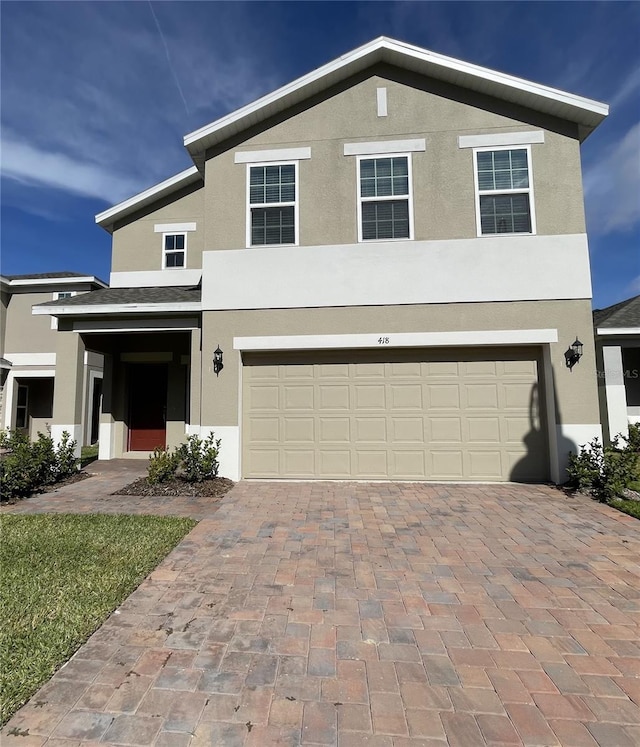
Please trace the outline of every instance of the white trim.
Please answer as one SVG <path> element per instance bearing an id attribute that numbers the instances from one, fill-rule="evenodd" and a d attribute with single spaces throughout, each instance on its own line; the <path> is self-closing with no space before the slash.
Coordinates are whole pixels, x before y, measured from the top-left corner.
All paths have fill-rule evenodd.
<path id="1" fill-rule="evenodd" d="M 61 443 L 63 432 L 66 431 L 70 434 L 72 440 L 76 440 L 76 445 L 74 453 L 77 458 L 80 458 L 82 446 L 84 445 L 83 438 L 83 430 L 81 424 L 64 425 L 52 424 L 50 432 L 51 437 L 55 445 L 57 446 Z"/>
<path id="2" fill-rule="evenodd" d="M 14 369 L 9 371 L 5 382 L 3 411 L 3 428 L 11 428 L 11 423 L 13 404 L 13 385 L 16 378 L 52 378 L 55 380 L 55 369 L 27 370 L 23 370 L 17 371 Z"/>
<path id="3" fill-rule="evenodd" d="M 391 242 L 410 241 L 414 240 L 414 220 L 412 166 L 412 157 L 410 152 L 404 153 L 379 153 L 356 156 L 357 222 L 358 242 L 367 244 L 374 242 L 387 241 Z M 389 158 L 403 158 L 407 158 L 407 169 L 408 191 L 407 195 L 391 195 L 387 197 L 371 197 L 363 198 L 361 194 L 360 167 L 362 160 L 373 160 Z M 404 199 L 408 200 L 409 236 L 387 239 L 363 239 L 362 210 L 363 203 L 368 202 L 400 201 Z"/>
<path id="4" fill-rule="evenodd" d="M 268 166 L 294 166 L 295 180 L 295 199 L 292 206 L 292 202 L 266 203 L 250 203 L 250 174 L 251 168 L 265 165 L 259 162 L 246 164 L 246 194 L 245 198 L 246 210 L 246 248 L 253 249 L 263 249 L 268 247 L 293 246 L 299 246 L 299 216 L 300 194 L 299 161 L 294 160 L 270 162 Z M 294 243 L 276 244 L 252 244 L 251 225 L 251 214 L 252 208 L 263 209 L 286 207 L 294 206 Z"/>
<path id="5" fill-rule="evenodd" d="M 579 452 L 579 446 L 588 444 L 596 437 L 602 444 L 602 428 L 599 423 L 591 424 L 573 424 L 561 423 L 556 426 L 557 433 L 559 472 L 559 483 L 564 483 L 568 478 L 567 471 L 569 452 L 576 454 Z"/>
<path id="6" fill-rule="evenodd" d="M 202 425 L 200 426 L 194 425 L 189 427 L 189 434 L 194 433 L 203 439 L 207 438 L 212 431 L 216 437 L 221 439 L 219 458 L 219 476 L 228 478 L 237 482 L 240 478 L 240 426 L 218 426 Z"/>
<path id="7" fill-rule="evenodd" d="M 341 245 L 300 246 L 294 251 L 285 247 L 264 247 L 248 251 L 224 250 L 203 252 L 202 309 L 208 311 L 220 310 L 376 306 L 387 306 L 413 304 L 590 299 L 592 294 L 586 234 L 569 235 L 496 237 L 432 241 L 406 240 L 379 242 L 371 241 Z M 265 278 L 276 278 L 278 282 L 265 282 Z M 225 278 L 223 283 L 214 282 L 216 278 Z"/>
<path id="8" fill-rule="evenodd" d="M 114 453 L 113 442 L 112 444 L 114 430 L 112 422 L 103 422 L 101 418 L 99 425 L 99 432 L 98 441 L 99 445 L 98 452 L 98 460 L 107 460 L 112 458 Z"/>
<path id="9" fill-rule="evenodd" d="M 386 117 L 388 113 L 387 100 L 387 87 L 378 87 L 376 91 L 377 111 L 377 117 Z"/>
<path id="10" fill-rule="evenodd" d="M 253 151 L 239 151 L 234 154 L 234 162 L 237 164 L 252 164 L 257 165 L 261 163 L 266 163 L 282 161 L 307 160 L 311 158 L 311 147 L 301 147 L 299 148 L 287 148 Z"/>
<path id="11" fill-rule="evenodd" d="M 196 231 L 196 222 L 190 222 L 188 223 L 178 223 L 156 224 L 154 226 L 154 233 L 166 233 L 170 234 L 191 232 Z"/>
<path id="12" fill-rule="evenodd" d="M 227 115 L 186 135 L 183 142 L 192 155 L 201 153 L 208 147 L 241 130 L 251 122 L 256 122 L 336 83 L 352 74 L 380 61 L 389 62 L 428 76 L 458 84 L 473 90 L 482 90 L 487 94 L 541 111 L 582 124 L 587 134 L 607 116 L 609 109 L 605 104 L 443 55 L 409 44 L 381 36 Z"/>
<path id="13" fill-rule="evenodd" d="M 175 302 L 173 303 L 144 303 L 79 305 L 71 306 L 34 306 L 31 312 L 35 315 L 55 314 L 57 316 L 71 315 L 102 314 L 147 313 L 190 312 L 201 312 L 201 302 Z"/>
<path id="14" fill-rule="evenodd" d="M 188 233 L 183 231 L 175 231 L 162 232 L 162 267 L 163 271 L 169 270 L 177 272 L 181 272 L 187 268 L 187 259 Z M 182 250 L 176 249 L 167 250 L 166 245 L 166 238 L 169 236 L 182 236 L 184 241 L 184 245 Z M 167 267 L 166 262 L 168 252 L 172 254 L 183 253 L 183 264 L 180 266 Z"/>
<path id="15" fill-rule="evenodd" d="M 159 198 L 165 194 L 175 191 L 179 187 L 195 181 L 200 177 L 199 171 L 195 165 L 131 197 L 100 213 L 95 216 L 95 222 L 100 225 L 111 224 L 119 217 L 144 203 L 147 203 Z"/>
<path id="16" fill-rule="evenodd" d="M 137 326 L 134 319 L 126 318 L 126 325 L 124 319 L 92 320 L 73 320 L 72 325 L 73 331 L 84 333 L 92 332 L 109 333 L 131 332 L 136 331 L 145 332 L 176 331 L 191 330 L 199 327 L 200 323 L 198 317 L 174 318 L 143 319 Z"/>
<path id="17" fill-rule="evenodd" d="M 9 280 L 8 284 L 12 287 L 43 285 L 71 285 L 81 283 L 94 283 L 106 288 L 106 285 L 94 276 L 72 276 L 70 277 L 47 277 L 37 278 L 17 279 Z"/>
<path id="18" fill-rule="evenodd" d="M 458 137 L 458 148 L 464 148 L 490 147 L 501 146 L 507 146 L 527 144 L 537 144 L 544 143 L 544 131 L 539 130 L 535 131 L 471 135 L 462 135 Z"/>
<path id="19" fill-rule="evenodd" d="M 498 346 L 507 345 L 524 345 L 554 343 L 558 341 L 558 330 L 554 329 L 541 329 L 490 330 L 411 333 L 392 333 L 382 330 L 374 334 L 349 334 L 237 337 L 233 338 L 233 348 L 242 351 L 288 350 L 355 349 L 381 349 L 435 347 Z"/>
<path id="20" fill-rule="evenodd" d="M 518 236 L 533 236 L 537 233 L 533 179 L 533 171 L 530 145 L 523 145 L 518 147 L 502 146 L 477 148 L 473 150 L 473 164 L 477 237 L 482 238 L 512 238 Z M 525 150 L 527 154 L 528 188 L 484 190 L 479 190 L 477 155 L 482 152 L 493 152 L 503 150 Z M 529 198 L 530 220 L 531 228 L 530 232 L 497 233 L 482 234 L 480 207 L 480 196 L 508 195 L 519 194 L 527 194 Z"/>
<path id="21" fill-rule="evenodd" d="M 621 345 L 602 345 L 602 350 L 604 373 L 604 384 L 608 430 L 608 434 L 610 439 L 619 434 L 626 438 L 628 437 L 627 395 L 626 390 Z"/>
<path id="22" fill-rule="evenodd" d="M 56 365 L 56 353 L 17 353 L 5 352 L 5 358 L 11 362 L 15 366 L 37 366 Z"/>
<path id="23" fill-rule="evenodd" d="M 390 154 L 406 155 L 412 152 L 421 152 L 426 151 L 426 140 L 422 138 L 392 141 L 382 141 L 347 143 L 344 144 L 344 156 L 371 156 L 371 155 L 383 157 Z"/>
<path id="24" fill-rule="evenodd" d="M 175 269 L 170 269 L 147 271 L 112 272 L 110 276 L 110 288 L 148 287 L 167 287 L 171 286 L 194 287 L 200 283 L 202 276 L 202 270 L 181 268 Z"/>
<path id="25" fill-rule="evenodd" d="M 597 328 L 596 331 L 598 335 L 640 335 L 640 327 L 627 327 L 611 328 L 605 327 L 607 328 Z"/>

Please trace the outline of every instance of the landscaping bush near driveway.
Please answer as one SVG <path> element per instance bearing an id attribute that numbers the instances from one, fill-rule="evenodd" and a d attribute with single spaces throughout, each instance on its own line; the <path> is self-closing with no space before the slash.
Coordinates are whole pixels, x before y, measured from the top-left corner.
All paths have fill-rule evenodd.
<path id="1" fill-rule="evenodd" d="M 121 515 L 5 515 L 1 519 L 0 567 L 2 571 L 0 586 L 0 722 L 4 724 L 10 717 L 80 646 L 196 523 L 191 519 Z"/>

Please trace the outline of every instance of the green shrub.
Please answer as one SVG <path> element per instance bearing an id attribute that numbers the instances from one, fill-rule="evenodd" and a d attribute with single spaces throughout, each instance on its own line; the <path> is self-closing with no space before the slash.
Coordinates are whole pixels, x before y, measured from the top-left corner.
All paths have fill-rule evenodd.
<path id="1" fill-rule="evenodd" d="M 178 474 L 190 482 L 200 482 L 206 479 L 212 479 L 218 476 L 219 465 L 218 458 L 221 439 L 216 439 L 212 432 L 204 441 L 195 435 L 188 436 L 186 442 L 178 446 L 171 452 L 165 448 L 156 448 L 151 456 L 147 472 L 148 483 L 155 484 L 166 481 Z"/>
<path id="2" fill-rule="evenodd" d="M 204 441 L 195 435 L 188 436 L 186 443 L 181 445 L 178 449 L 181 457 L 181 466 L 185 479 L 191 482 L 196 482 L 217 477 L 219 468 L 218 456 L 221 439 L 215 439 L 214 434 L 210 433 Z"/>
<path id="3" fill-rule="evenodd" d="M 180 464 L 180 455 L 177 450 L 172 453 L 164 447 L 156 447 L 150 458 L 147 479 L 149 483 L 154 484 L 165 482 L 174 477 Z"/>
<path id="4" fill-rule="evenodd" d="M 637 478 L 637 453 L 628 445 L 620 446 L 620 439 L 617 435 L 609 445 L 604 447 L 596 437 L 589 444 L 580 446 L 579 454 L 570 453 L 568 471 L 570 485 L 582 491 L 589 492 L 600 501 L 608 501 L 623 494 L 624 490 Z"/>
<path id="5" fill-rule="evenodd" d="M 640 455 L 640 424 L 634 423 L 629 425 L 629 433 L 627 441 L 629 448 Z"/>
<path id="6" fill-rule="evenodd" d="M 63 432 L 60 445 L 56 448 L 51 438 L 39 432 L 36 442 L 31 442 L 23 431 L 3 431 L 0 437 L 0 447 L 7 451 L 0 460 L 0 494 L 2 500 L 9 501 L 25 497 L 78 471 L 78 461 L 74 455 L 76 442 L 71 440 L 69 432 Z"/>

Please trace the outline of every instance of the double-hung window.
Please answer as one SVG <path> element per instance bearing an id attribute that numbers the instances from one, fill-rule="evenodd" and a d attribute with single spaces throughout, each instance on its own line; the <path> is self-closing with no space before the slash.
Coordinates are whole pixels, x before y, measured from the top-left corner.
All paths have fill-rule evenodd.
<path id="1" fill-rule="evenodd" d="M 360 157 L 358 161 L 359 175 L 359 241 L 372 240 L 407 239 L 412 238 L 412 225 L 410 157 L 406 154 L 380 157 Z"/>
<path id="2" fill-rule="evenodd" d="M 163 236 L 163 264 L 164 268 L 185 268 L 186 260 L 187 237 L 186 233 L 165 233 Z"/>
<path id="3" fill-rule="evenodd" d="M 294 245 L 298 243 L 297 211 L 297 162 L 291 163 L 275 163 L 248 166 L 249 196 L 249 229 L 248 246 L 279 245 Z"/>
<path id="4" fill-rule="evenodd" d="M 530 162 L 530 149 L 526 147 L 516 148 L 481 149 L 475 150 L 475 167 L 476 171 L 478 235 L 511 234 L 530 234 L 535 232 L 534 222 Z"/>

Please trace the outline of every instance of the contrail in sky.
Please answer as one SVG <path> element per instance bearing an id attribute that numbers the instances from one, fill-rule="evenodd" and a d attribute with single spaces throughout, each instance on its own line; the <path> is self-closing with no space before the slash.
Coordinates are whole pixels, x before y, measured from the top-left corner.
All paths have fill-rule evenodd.
<path id="1" fill-rule="evenodd" d="M 189 108 L 182 89 L 171 60 L 167 44 L 156 15 L 152 6 L 151 0 L 147 1 L 155 22 L 164 47 L 165 52 L 168 64 L 172 73 L 175 82 L 185 107 L 186 113 L 189 114 Z"/>

